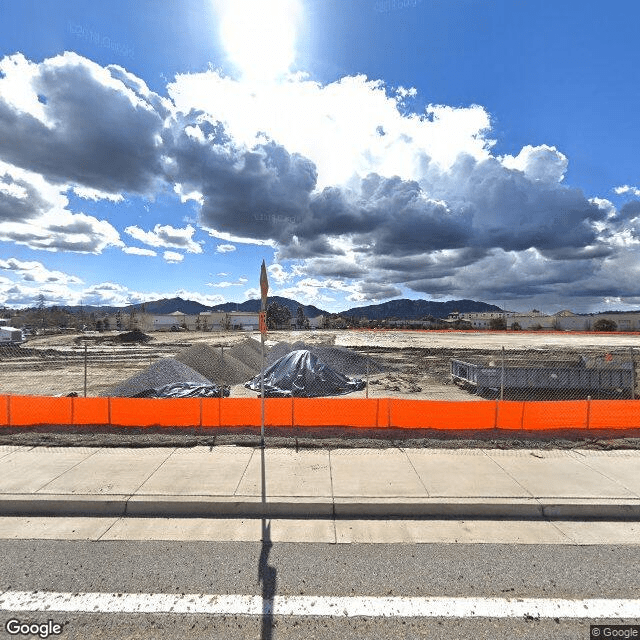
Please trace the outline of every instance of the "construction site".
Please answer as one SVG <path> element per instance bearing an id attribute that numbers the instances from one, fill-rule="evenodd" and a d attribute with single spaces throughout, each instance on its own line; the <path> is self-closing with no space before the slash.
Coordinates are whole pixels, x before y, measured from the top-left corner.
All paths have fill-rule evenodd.
<path id="1" fill-rule="evenodd" d="M 349 397 L 391 397 L 421 399 L 478 401 L 489 398 L 536 400 L 586 398 L 637 398 L 637 336 L 629 334 L 576 334 L 529 332 L 343 331 L 275 331 L 268 334 L 264 348 L 265 368 L 292 352 L 306 350 L 334 372 L 365 384 L 349 393 Z M 219 386 L 225 397 L 256 397 L 256 391 L 245 385 L 261 373 L 262 349 L 259 332 L 197 332 L 145 334 L 139 331 L 45 336 L 34 336 L 21 345 L 4 345 L 0 350 L 2 365 L 1 394 L 52 396 L 131 397 L 168 385 L 182 383 Z"/>

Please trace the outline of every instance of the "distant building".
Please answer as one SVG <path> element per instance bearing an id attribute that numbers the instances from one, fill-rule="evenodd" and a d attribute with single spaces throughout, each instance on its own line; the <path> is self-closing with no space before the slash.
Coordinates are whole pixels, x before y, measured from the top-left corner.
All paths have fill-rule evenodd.
<path id="1" fill-rule="evenodd" d="M 186 322 L 187 318 L 186 314 L 178 311 L 168 314 L 157 314 L 152 315 L 151 330 L 154 331 L 163 331 L 178 330 L 179 328 L 188 326 Z"/>
<path id="2" fill-rule="evenodd" d="M 259 330 L 259 313 L 255 312 L 229 312 L 228 317 L 229 315 L 230 329 L 233 330 L 238 330 L 255 331 Z"/>

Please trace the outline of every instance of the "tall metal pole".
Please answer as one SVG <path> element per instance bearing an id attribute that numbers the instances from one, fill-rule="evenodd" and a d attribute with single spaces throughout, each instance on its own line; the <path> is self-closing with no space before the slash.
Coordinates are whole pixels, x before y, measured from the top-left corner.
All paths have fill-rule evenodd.
<path id="1" fill-rule="evenodd" d="M 88 349 L 87 344 L 85 341 L 84 348 L 84 397 L 87 397 L 87 371 Z"/>
<path id="2" fill-rule="evenodd" d="M 264 434 L 265 412 L 264 381 L 265 359 L 265 345 L 266 323 L 266 314 L 268 285 L 268 281 L 265 261 L 262 262 L 260 278 L 261 298 L 261 309 L 259 326 L 261 335 L 261 380 L 260 384 L 261 392 L 261 447 L 264 448 Z"/>
<path id="3" fill-rule="evenodd" d="M 264 447 L 264 434 L 265 412 L 264 382 L 265 355 L 264 342 L 264 334 L 265 333 L 261 332 L 261 446 Z"/>
<path id="4" fill-rule="evenodd" d="M 503 345 L 501 351 L 502 351 L 501 374 L 501 379 L 500 396 L 500 400 L 502 401 L 504 397 L 504 393 L 505 371 L 505 361 L 504 363 L 505 355 L 505 349 Z"/>

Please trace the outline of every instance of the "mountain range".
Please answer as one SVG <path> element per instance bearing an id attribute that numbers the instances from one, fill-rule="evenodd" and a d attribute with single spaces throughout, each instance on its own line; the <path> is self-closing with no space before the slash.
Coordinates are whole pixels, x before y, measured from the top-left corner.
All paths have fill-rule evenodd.
<path id="1" fill-rule="evenodd" d="M 422 300 L 398 299 L 378 304 L 352 308 L 334 314 L 313 305 L 304 305 L 295 300 L 278 296 L 269 296 L 268 303 L 275 302 L 289 309 L 293 317 L 297 316 L 297 307 L 301 306 L 306 317 L 316 317 L 320 315 L 339 315 L 376 320 L 385 318 L 418 319 L 428 316 L 445 319 L 451 312 L 456 311 L 461 313 L 502 311 L 499 307 L 484 302 L 465 299 L 441 302 Z M 208 311 L 228 311 L 256 312 L 260 310 L 260 299 L 254 299 L 239 303 L 230 302 L 210 307 L 197 302 L 176 297 L 169 299 L 164 299 L 123 307 L 101 306 L 63 307 L 72 312 L 112 314 L 118 311 L 128 313 L 133 309 L 144 312 L 155 314 L 168 314 L 177 311 L 190 315 Z"/>

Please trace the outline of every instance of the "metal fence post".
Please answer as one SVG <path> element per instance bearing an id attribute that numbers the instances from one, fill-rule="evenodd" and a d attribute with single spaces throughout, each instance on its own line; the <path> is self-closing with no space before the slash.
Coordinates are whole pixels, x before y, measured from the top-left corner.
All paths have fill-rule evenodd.
<path id="1" fill-rule="evenodd" d="M 365 351 L 366 363 L 366 397 L 368 400 L 369 396 L 369 360 L 368 351 Z"/>
<path id="2" fill-rule="evenodd" d="M 633 347 L 630 347 L 631 365 L 631 373 L 632 371 L 631 380 L 631 399 L 634 400 L 635 398 L 636 376 L 635 363 L 634 355 L 634 351 Z"/>
<path id="3" fill-rule="evenodd" d="M 85 341 L 84 348 L 84 397 L 87 397 L 87 371 L 88 351 L 88 347 L 86 342 Z"/>
<path id="4" fill-rule="evenodd" d="M 504 393 L 505 371 L 505 348 L 506 347 L 502 346 L 502 351 L 501 374 L 501 378 L 500 397 L 501 402 L 504 397 Z"/>

